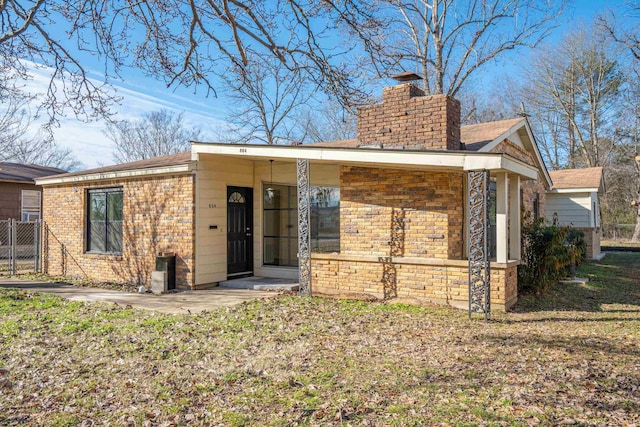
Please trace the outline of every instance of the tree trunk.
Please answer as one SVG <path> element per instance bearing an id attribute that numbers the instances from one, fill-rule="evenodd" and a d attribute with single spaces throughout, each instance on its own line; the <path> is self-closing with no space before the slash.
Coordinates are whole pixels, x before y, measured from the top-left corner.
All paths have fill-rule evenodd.
<path id="1" fill-rule="evenodd" d="M 636 219 L 636 223 L 633 235 L 631 241 L 634 242 L 640 242 L 640 207 L 638 207 L 637 212 Z"/>
<path id="2" fill-rule="evenodd" d="M 635 164 L 635 176 L 636 182 L 637 196 L 635 204 L 636 210 L 636 224 L 633 235 L 631 241 L 634 242 L 640 242 L 640 156 L 636 153 L 638 153 L 637 149 L 636 149 Z M 636 147 L 638 142 L 636 135 Z"/>

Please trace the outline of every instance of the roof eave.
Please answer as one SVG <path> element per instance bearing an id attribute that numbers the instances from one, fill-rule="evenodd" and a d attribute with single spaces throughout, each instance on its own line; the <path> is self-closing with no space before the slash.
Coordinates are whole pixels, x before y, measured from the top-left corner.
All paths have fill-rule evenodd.
<path id="1" fill-rule="evenodd" d="M 546 183 L 546 188 L 551 189 L 552 187 L 552 181 L 548 171 L 537 146 L 536 142 L 527 119 L 526 118 L 517 123 L 480 149 L 479 152 L 489 152 L 501 142 L 506 139 L 511 135 L 521 129 L 524 128 L 528 138 L 530 141 L 537 161 L 543 173 L 543 176 Z"/>
<path id="2" fill-rule="evenodd" d="M 192 160 L 199 160 L 201 155 L 216 155 L 262 159 L 285 159 L 294 160 L 299 158 L 328 163 L 337 162 L 368 167 L 393 166 L 411 167 L 418 169 L 450 169 L 462 171 L 485 169 L 495 172 L 501 171 L 515 173 L 534 180 L 537 176 L 536 169 L 503 153 L 484 153 L 457 151 L 433 151 L 345 148 L 338 148 L 294 146 L 238 145 L 211 143 L 192 143 Z"/>
<path id="3" fill-rule="evenodd" d="M 0 177 L 0 182 L 7 183 L 23 184 L 30 185 L 36 185 L 33 179 L 23 179 L 25 180 L 17 179 L 1 179 Z"/>
<path id="4" fill-rule="evenodd" d="M 554 188 L 548 191 L 548 193 L 558 194 L 575 193 L 590 193 L 594 192 L 599 193 L 599 188 L 595 187 L 583 187 L 581 188 Z"/>
<path id="5" fill-rule="evenodd" d="M 164 166 L 158 167 L 105 172 L 92 173 L 68 176 L 52 176 L 39 179 L 36 179 L 36 185 L 41 185 L 43 186 L 61 184 L 108 180 L 132 178 L 155 175 L 164 175 L 189 173 L 196 169 L 196 162 L 192 161 L 184 164 Z"/>

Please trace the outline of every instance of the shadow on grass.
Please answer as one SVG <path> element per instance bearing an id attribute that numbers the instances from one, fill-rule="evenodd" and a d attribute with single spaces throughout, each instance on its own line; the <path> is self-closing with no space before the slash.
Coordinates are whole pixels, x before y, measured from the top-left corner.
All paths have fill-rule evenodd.
<path id="1" fill-rule="evenodd" d="M 640 253 L 630 253 L 614 252 L 608 254 L 602 261 L 586 263 L 579 268 L 576 276 L 590 279 L 587 284 L 557 284 L 553 286 L 543 295 L 523 294 L 512 311 L 519 313 L 547 311 L 578 311 L 615 313 L 613 312 L 640 313 Z M 627 308 L 617 307 L 606 307 L 610 305 L 623 305 Z"/>
<path id="2" fill-rule="evenodd" d="M 620 339 L 610 339 L 600 336 L 597 338 L 590 338 L 531 333 L 508 336 L 488 332 L 481 335 L 483 342 L 490 343 L 494 343 L 500 346 L 511 344 L 515 346 L 532 349 L 539 348 L 561 350 L 570 353 L 575 353 L 584 356 L 600 354 L 628 356 L 631 357 L 640 357 L 640 350 L 635 344 L 621 345 Z M 555 318 L 552 322 L 556 322 Z M 613 319 L 617 321 L 621 319 Z M 517 321 L 515 323 L 522 323 Z"/>

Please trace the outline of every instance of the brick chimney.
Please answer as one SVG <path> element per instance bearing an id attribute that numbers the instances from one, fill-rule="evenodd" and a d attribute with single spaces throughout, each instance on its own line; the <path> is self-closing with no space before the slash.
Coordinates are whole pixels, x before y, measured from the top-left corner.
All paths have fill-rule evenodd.
<path id="1" fill-rule="evenodd" d="M 362 107 L 358 108 L 358 139 L 361 146 L 370 145 L 379 145 L 385 148 L 416 150 L 460 150 L 460 102 L 447 95 L 426 96 L 423 90 L 412 83 L 402 83 L 383 90 L 383 99 L 381 104 Z M 398 80 L 406 80 L 406 73 L 397 77 Z"/>

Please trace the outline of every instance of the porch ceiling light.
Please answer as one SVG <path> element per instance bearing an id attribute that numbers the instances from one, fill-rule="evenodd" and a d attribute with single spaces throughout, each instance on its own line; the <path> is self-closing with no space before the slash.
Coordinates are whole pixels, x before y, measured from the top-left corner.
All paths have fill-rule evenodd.
<path id="1" fill-rule="evenodd" d="M 270 183 L 269 187 L 266 188 L 264 197 L 266 202 L 271 202 L 273 199 L 275 194 L 275 190 L 273 188 L 273 159 L 270 159 Z"/>

